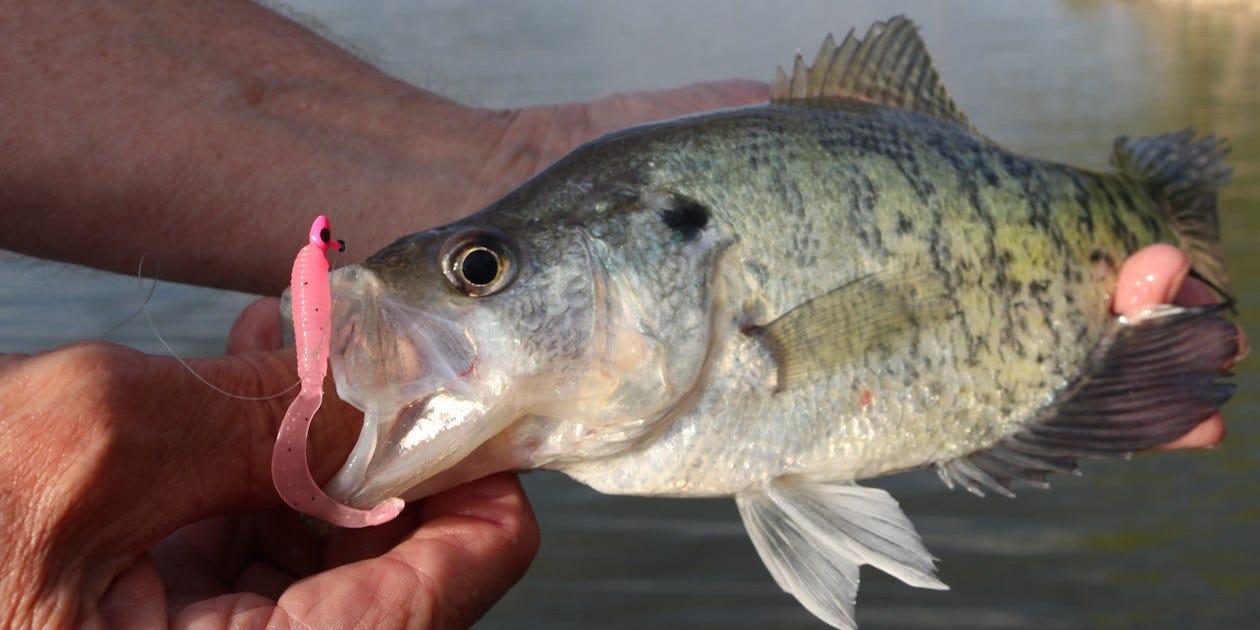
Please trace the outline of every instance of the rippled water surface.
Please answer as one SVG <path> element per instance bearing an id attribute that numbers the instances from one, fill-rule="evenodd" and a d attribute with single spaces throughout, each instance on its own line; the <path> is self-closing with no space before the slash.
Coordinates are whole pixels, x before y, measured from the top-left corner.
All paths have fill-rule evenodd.
<path id="1" fill-rule="evenodd" d="M 513 2 L 300 0 L 290 4 L 327 25 L 328 32 L 390 72 L 466 102 L 502 106 L 594 98 L 608 93 L 732 77 L 765 78 L 798 47 L 811 52 L 828 29 L 841 32 L 902 11 L 917 21 L 953 97 L 982 132 L 1021 152 L 1086 165 L 1104 167 L 1113 137 L 1194 128 L 1231 139 L 1234 182 L 1220 198 L 1228 256 L 1243 325 L 1257 338 L 1260 312 L 1260 9 L 1229 1 L 1109 2 L 801 2 Z M 1231 435 L 1220 450 L 1141 455 L 1132 461 L 1091 463 L 1081 478 L 1057 478 L 1052 492 L 1024 492 L 1017 500 L 981 499 L 945 490 L 929 472 L 878 481 L 900 500 L 936 556 L 950 592 L 914 590 L 874 571 L 865 571 L 857 614 L 864 627 L 1017 628 L 1034 627 L 1251 627 L 1260 617 L 1260 401 L 1255 357 L 1237 368 L 1238 393 L 1226 409 Z M 528 577 L 481 623 L 485 628 L 818 627 L 818 623 L 775 586 L 755 555 L 730 501 L 652 500 L 601 496 L 556 474 L 533 474 L 526 481 L 543 525 L 544 546 Z M 129 314 L 139 302 L 137 280 L 10 257 L 0 259 L 0 350 L 30 350 L 101 334 Z M 220 350 L 225 331 L 247 296 L 161 284 L 150 307 L 160 328 L 182 354 L 209 354 Z M 147 326 L 133 322 L 110 334 L 116 340 L 157 352 Z"/>

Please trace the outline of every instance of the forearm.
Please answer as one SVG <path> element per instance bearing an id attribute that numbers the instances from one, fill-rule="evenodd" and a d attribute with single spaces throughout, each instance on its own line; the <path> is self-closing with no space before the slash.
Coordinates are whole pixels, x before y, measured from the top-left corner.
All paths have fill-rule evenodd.
<path id="1" fill-rule="evenodd" d="M 478 208 L 500 176 L 514 183 L 537 167 L 525 152 L 502 149 L 513 120 L 505 113 L 470 109 L 395 81 L 295 24 L 244 0 L 26 3 L 0 0 L 0 149 L 0 248 L 131 273 L 147 253 L 162 278 L 273 294 L 286 285 L 291 256 L 301 244 L 312 215 L 328 213 L 359 258 L 396 236 L 445 222 Z"/>

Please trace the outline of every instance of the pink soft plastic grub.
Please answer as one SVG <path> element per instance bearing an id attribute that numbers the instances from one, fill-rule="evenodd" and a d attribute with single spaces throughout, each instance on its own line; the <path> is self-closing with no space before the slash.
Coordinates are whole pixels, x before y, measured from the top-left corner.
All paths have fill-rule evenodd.
<path id="1" fill-rule="evenodd" d="M 328 261 L 325 252 L 335 242 L 339 252 L 344 250 L 344 242 L 331 240 L 329 220 L 321 214 L 312 225 L 308 244 L 297 253 L 291 275 L 292 309 L 300 390 L 287 411 L 276 440 L 271 467 L 274 484 L 281 498 L 294 509 L 342 527 L 357 528 L 376 525 L 392 520 L 401 512 L 405 503 L 399 497 L 386 500 L 370 510 L 357 509 L 340 503 L 328 496 L 311 476 L 307 456 L 307 439 L 311 421 L 322 402 L 322 385 L 327 372 L 331 310 Z"/>

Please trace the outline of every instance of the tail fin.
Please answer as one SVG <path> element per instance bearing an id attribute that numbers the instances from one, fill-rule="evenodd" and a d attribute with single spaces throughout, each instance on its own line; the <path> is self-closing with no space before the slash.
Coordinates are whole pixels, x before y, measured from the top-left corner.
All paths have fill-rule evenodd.
<path id="1" fill-rule="evenodd" d="M 1190 259 L 1193 270 L 1210 284 L 1222 291 L 1228 291 L 1228 276 L 1224 266 L 1216 204 L 1218 190 L 1228 182 L 1232 171 L 1224 162 L 1228 149 L 1224 140 L 1208 136 L 1197 138 L 1191 129 L 1179 132 L 1140 138 L 1121 137 L 1116 140 L 1112 160 L 1113 166 L 1134 175 L 1142 182 L 1153 199 L 1163 204 L 1173 230 Z"/>

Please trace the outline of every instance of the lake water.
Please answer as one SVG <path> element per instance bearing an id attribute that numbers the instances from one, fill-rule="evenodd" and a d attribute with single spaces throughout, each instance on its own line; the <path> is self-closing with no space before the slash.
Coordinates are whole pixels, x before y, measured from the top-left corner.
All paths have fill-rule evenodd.
<path id="1" fill-rule="evenodd" d="M 1260 320 L 1260 9 L 1229 1 L 821 2 L 763 3 L 718 1 L 520 2 L 294 0 L 290 5 L 324 24 L 327 32 L 395 75 L 471 104 L 505 106 L 588 99 L 611 93 L 732 77 L 765 79 L 799 47 L 811 54 L 827 31 L 865 30 L 871 21 L 903 12 L 917 21 L 948 87 L 971 120 L 986 134 L 1021 152 L 1089 166 L 1104 167 L 1115 135 L 1141 135 L 1192 127 L 1231 139 L 1234 182 L 1219 199 L 1241 321 L 1257 340 Z M 864 571 L 857 614 L 864 628 L 1254 627 L 1260 619 L 1260 379 L 1255 358 L 1237 367 L 1238 393 L 1226 409 L 1231 433 L 1220 450 L 1139 455 L 1133 461 L 1086 463 L 1084 477 L 1057 477 L 1050 492 L 1026 491 L 1015 500 L 978 498 L 945 490 L 929 471 L 877 481 L 895 495 L 916 524 L 952 591 L 934 592 L 908 588 L 876 571 Z M 525 481 L 543 526 L 543 548 L 528 576 L 480 624 L 486 628 L 602 627 L 813 628 L 820 624 L 775 586 L 748 542 L 731 501 L 684 501 L 605 497 L 555 474 L 531 474 Z M 7 256 L 0 258 L 0 351 L 29 351 L 102 334 L 137 307 L 141 288 L 130 278 Z M 149 307 L 158 326 L 181 354 L 218 353 L 228 326 L 249 296 L 160 284 Z M 130 321 L 108 337 L 150 351 L 161 351 L 145 324 Z"/>

